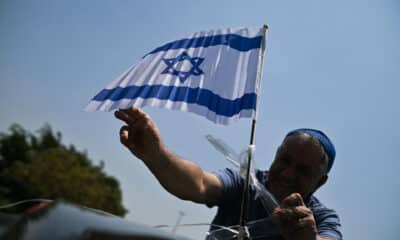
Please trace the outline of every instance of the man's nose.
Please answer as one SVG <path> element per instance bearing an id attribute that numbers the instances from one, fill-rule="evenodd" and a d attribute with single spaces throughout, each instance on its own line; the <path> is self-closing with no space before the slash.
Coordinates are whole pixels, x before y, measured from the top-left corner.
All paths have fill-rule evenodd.
<path id="1" fill-rule="evenodd" d="M 283 171 L 281 173 L 282 177 L 284 177 L 284 179 L 289 180 L 295 180 L 297 175 L 296 171 L 295 166 L 291 165 L 283 169 Z"/>

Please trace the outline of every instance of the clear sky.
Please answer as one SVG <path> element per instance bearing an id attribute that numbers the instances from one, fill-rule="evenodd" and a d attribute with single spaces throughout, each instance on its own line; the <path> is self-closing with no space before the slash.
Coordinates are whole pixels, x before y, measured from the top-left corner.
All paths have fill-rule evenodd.
<path id="1" fill-rule="evenodd" d="M 35 1 L 1 0 L 0 6 L 0 131 L 6 131 L 14 121 L 31 130 L 36 130 L 46 122 L 63 133 L 64 141 L 86 150 L 95 163 L 105 160 L 105 170 L 120 180 L 123 191 L 124 204 L 130 211 L 126 219 L 150 225 L 174 224 L 180 210 L 185 212 L 184 223 L 210 222 L 216 210 L 179 200 L 165 192 L 140 161 L 133 157 L 119 144 L 118 131 L 121 124 L 108 112 L 87 113 L 82 110 L 92 96 L 148 52 L 166 42 L 202 30 L 230 27 L 269 25 L 260 103 L 260 112 L 256 135 L 256 165 L 261 168 L 269 167 L 277 148 L 286 132 L 294 128 L 305 127 L 320 128 L 330 136 L 337 148 L 337 158 L 327 183 L 316 194 L 327 206 L 336 209 L 342 219 L 344 238 L 349 239 L 397 239 L 400 225 L 400 182 L 399 178 L 400 118 L 400 83 L 400 2 L 396 0 L 278 1 L 210 1 L 117 1 Z M 195 162 L 205 169 L 210 171 L 229 166 L 203 137 L 209 133 L 222 139 L 239 151 L 248 145 L 251 122 L 246 119 L 227 127 L 216 125 L 197 115 L 146 107 L 147 111 L 159 126 L 167 145 L 178 154 Z M 200 234 L 182 228 L 177 232 L 199 239 Z"/>

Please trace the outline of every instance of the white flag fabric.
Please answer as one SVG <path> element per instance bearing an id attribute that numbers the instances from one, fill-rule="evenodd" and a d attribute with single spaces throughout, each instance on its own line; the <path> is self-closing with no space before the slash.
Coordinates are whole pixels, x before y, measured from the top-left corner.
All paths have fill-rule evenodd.
<path id="1" fill-rule="evenodd" d="M 242 117 L 253 117 L 256 109 L 257 93 L 257 72 L 261 67 L 260 60 L 263 53 L 262 45 L 263 39 L 263 28 L 229 28 L 217 30 L 207 31 L 195 33 L 188 37 L 167 43 L 155 49 L 143 57 L 139 63 L 133 66 L 93 97 L 85 109 L 89 111 L 110 111 L 116 109 L 125 109 L 133 106 L 137 107 L 152 106 L 191 112 L 201 115 L 214 122 L 225 125 Z"/>

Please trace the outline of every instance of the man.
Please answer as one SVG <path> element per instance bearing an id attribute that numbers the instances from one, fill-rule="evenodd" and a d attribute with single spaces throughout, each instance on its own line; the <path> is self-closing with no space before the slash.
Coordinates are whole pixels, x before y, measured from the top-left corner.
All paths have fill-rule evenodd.
<path id="1" fill-rule="evenodd" d="M 335 154 L 333 145 L 325 134 L 317 130 L 307 129 L 300 129 L 289 133 L 278 150 L 275 159 L 268 172 L 257 171 L 257 178 L 267 187 L 280 203 L 280 207 L 276 208 L 272 215 L 273 221 L 266 223 L 262 230 L 269 236 L 274 236 L 274 231 L 280 235 L 270 239 L 301 240 L 343 239 L 339 230 L 340 225 L 337 213 L 323 206 L 312 194 L 327 181 L 329 171 L 332 166 Z M 214 173 L 205 172 L 197 165 L 174 154 L 164 145 L 157 127 L 148 115 L 138 108 L 129 108 L 131 109 L 115 111 L 115 116 L 127 124 L 120 129 L 120 140 L 135 156 L 142 160 L 166 190 L 172 194 L 182 199 L 205 204 L 210 207 L 219 206 L 218 211 L 213 223 L 228 226 L 238 224 L 243 181 L 238 172 L 227 169 Z M 249 215 L 249 221 L 265 218 L 269 216 L 264 210 L 256 193 L 252 190 Z"/>

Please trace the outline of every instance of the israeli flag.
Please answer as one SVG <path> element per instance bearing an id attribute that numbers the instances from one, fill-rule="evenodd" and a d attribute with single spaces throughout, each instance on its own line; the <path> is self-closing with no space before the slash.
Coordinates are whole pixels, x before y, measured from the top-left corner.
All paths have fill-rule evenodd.
<path id="1" fill-rule="evenodd" d="M 233 121 L 243 117 L 253 117 L 255 113 L 258 92 L 257 73 L 262 67 L 260 61 L 264 52 L 262 46 L 264 39 L 264 28 L 255 29 L 243 28 L 229 28 L 217 30 L 207 31 L 195 33 L 188 37 L 167 43 L 155 49 L 144 56 L 139 63 L 133 66 L 93 97 L 85 109 L 89 111 L 110 111 L 116 109 L 125 109 L 131 107 L 153 106 L 170 109 L 192 112 L 205 117 L 213 122 L 226 125 Z"/>

